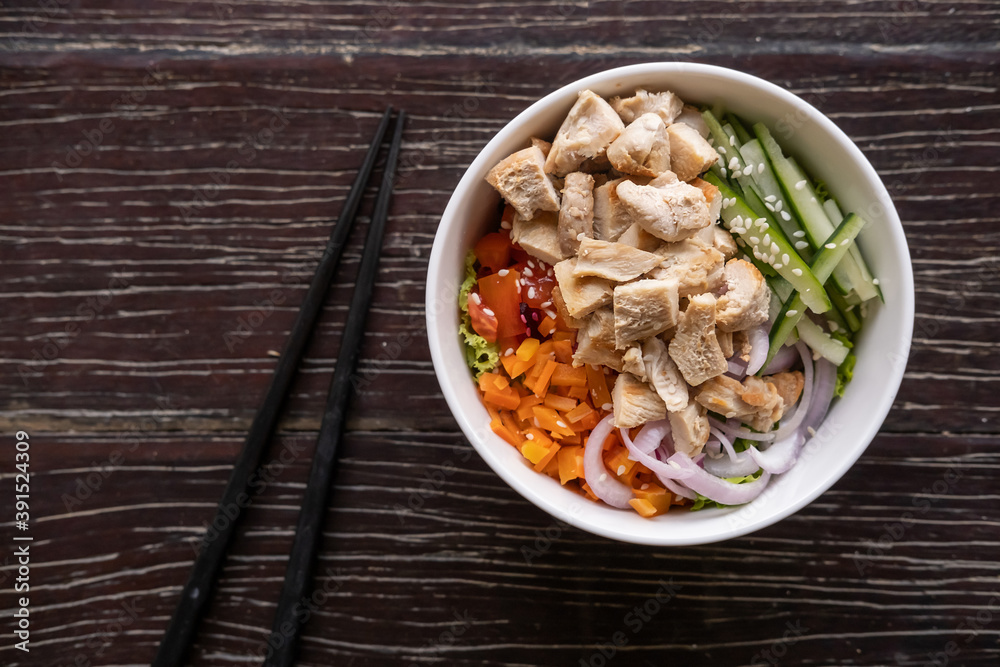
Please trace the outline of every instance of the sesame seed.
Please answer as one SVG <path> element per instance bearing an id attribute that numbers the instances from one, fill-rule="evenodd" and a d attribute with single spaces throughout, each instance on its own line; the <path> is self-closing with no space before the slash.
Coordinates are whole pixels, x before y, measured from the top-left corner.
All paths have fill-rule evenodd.
<path id="1" fill-rule="evenodd" d="M 668 461 L 667 464 L 677 469 L 680 469 L 680 466 L 674 461 Z"/>
<path id="2" fill-rule="evenodd" d="M 777 255 L 780 251 L 779 247 L 776 243 L 772 242 L 770 246 L 770 248 L 772 255 L 777 256 Z"/>
<path id="3" fill-rule="evenodd" d="M 509 271 L 508 269 L 503 269 L 499 271 L 498 270 L 498 275 L 502 277 L 504 277 L 508 275 Z"/>
<path id="4" fill-rule="evenodd" d="M 535 439 L 534 438 L 534 435 L 531 433 L 526 433 L 525 435 L 526 439 L 531 440 Z"/>
<path id="5" fill-rule="evenodd" d="M 763 218 L 760 218 L 756 219 L 755 223 L 760 227 L 763 229 L 766 229 L 767 223 L 766 218 L 761 217 Z"/>
<path id="6" fill-rule="evenodd" d="M 763 238 L 762 245 L 767 246 L 771 245 L 771 239 L 769 234 L 765 234 Z"/>
<path id="7" fill-rule="evenodd" d="M 725 155 L 726 154 L 726 150 L 725 147 L 721 146 L 719 146 L 718 148 L 717 146 L 717 150 L 721 155 Z"/>
<path id="8" fill-rule="evenodd" d="M 627 470 L 626 466 L 623 464 L 618 467 L 617 471 L 617 475 L 619 476 L 623 475 L 626 471 Z"/>
<path id="9" fill-rule="evenodd" d="M 779 212 L 782 211 L 783 205 L 783 201 L 779 200 L 775 203 L 775 210 Z"/>
<path id="10" fill-rule="evenodd" d="M 760 243 L 760 241 L 759 237 L 753 236 L 752 235 L 749 239 L 750 243 L 756 245 Z"/>
<path id="11" fill-rule="evenodd" d="M 731 145 L 735 146 L 736 142 L 735 136 L 734 135 L 730 135 L 729 137 L 729 141 Z"/>
<path id="12" fill-rule="evenodd" d="M 533 272 L 530 267 L 526 267 L 523 272 L 525 276 L 531 277 L 533 276 Z"/>
<path id="13" fill-rule="evenodd" d="M 490 317 L 494 317 L 495 315 L 494 311 L 487 307 L 483 307 L 483 313 Z"/>
<path id="14" fill-rule="evenodd" d="M 790 317 L 797 315 L 799 311 L 795 309 L 791 309 L 787 311 L 786 315 Z"/>
<path id="15" fill-rule="evenodd" d="M 509 348 L 505 351 L 504 356 L 510 356 L 515 353 L 513 348 Z"/>
<path id="16" fill-rule="evenodd" d="M 876 286 L 880 285 L 880 282 L 878 278 L 874 278 L 872 281 L 872 284 Z"/>
<path id="17" fill-rule="evenodd" d="M 758 174 L 762 174 L 763 173 L 765 169 L 765 165 L 764 163 L 760 163 L 757 168 L 757 172 Z"/>
<path id="18" fill-rule="evenodd" d="M 599 481 L 602 482 L 606 481 L 608 476 L 607 475 L 606 473 L 602 473 L 599 477 Z"/>
<path id="19" fill-rule="evenodd" d="M 527 295 L 529 299 L 534 299 L 535 295 L 535 291 L 534 287 L 529 287 L 528 290 Z"/>
<path id="20" fill-rule="evenodd" d="M 776 201 L 776 199 L 777 199 L 775 195 L 769 195 L 763 200 L 766 202 L 772 203 Z"/>
<path id="21" fill-rule="evenodd" d="M 803 241 L 798 241 L 794 244 L 796 249 L 801 250 L 806 248 L 810 245 L 807 242 Z"/>
<path id="22" fill-rule="evenodd" d="M 791 217 L 787 211 L 782 210 L 780 213 L 782 217 L 785 221 L 790 221 Z"/>
<path id="23" fill-rule="evenodd" d="M 811 436 L 815 436 L 817 432 L 815 428 L 811 426 L 807 427 L 807 431 Z"/>
<path id="24" fill-rule="evenodd" d="M 840 327 L 838 323 L 832 320 L 827 320 L 828 326 L 831 331 L 835 332 L 839 331 Z"/>
<path id="25" fill-rule="evenodd" d="M 535 268 L 535 266 L 536 266 L 532 260 L 528 260 L 527 262 L 527 266 L 530 268 Z"/>
<path id="26" fill-rule="evenodd" d="M 777 270 L 778 270 L 784 267 L 784 264 L 780 263 L 777 263 L 773 264 L 773 268 Z"/>
<path id="27" fill-rule="evenodd" d="M 727 177 L 727 171 L 725 167 L 720 167 L 720 171 L 723 177 Z"/>
<path id="28" fill-rule="evenodd" d="M 552 302 L 550 301 L 546 301 L 540 304 L 541 309 L 542 308 L 547 308 L 552 305 Z"/>
<path id="29" fill-rule="evenodd" d="M 641 485 L 640 490 L 645 490 L 649 488 L 649 484 L 647 483 L 645 483 Z"/>
<path id="30" fill-rule="evenodd" d="M 606 404 L 602 404 L 601 409 L 605 411 L 610 411 L 613 409 L 613 405 L 610 403 L 604 403 Z"/>
<path id="31" fill-rule="evenodd" d="M 471 292 L 470 295 L 471 300 L 477 305 L 481 305 L 482 301 L 481 298 L 478 293 L 474 292 Z"/>
<path id="32" fill-rule="evenodd" d="M 730 170 L 734 170 L 739 166 L 739 162 L 737 158 L 733 157 L 728 163 L 728 167 Z"/>
<path id="33" fill-rule="evenodd" d="M 774 254 L 771 254 L 767 256 L 767 263 L 772 265 L 776 262 L 776 258 Z"/>
<path id="34" fill-rule="evenodd" d="M 798 230 L 793 233 L 793 235 L 797 238 L 803 238 L 806 234 L 806 232 L 802 230 Z"/>
<path id="35" fill-rule="evenodd" d="M 839 244 L 842 246 L 847 246 L 850 241 L 850 239 L 845 239 Z"/>
<path id="36" fill-rule="evenodd" d="M 810 201 L 814 203 L 818 203 L 815 197 L 811 197 L 810 200 Z"/>
<path id="37" fill-rule="evenodd" d="M 785 264 L 789 263 L 790 259 L 789 255 L 787 253 L 783 253 L 785 254 L 782 254 L 782 262 Z"/>
<path id="38" fill-rule="evenodd" d="M 769 210 L 773 212 L 775 211 L 775 208 L 771 203 L 765 202 L 765 207 Z"/>
<path id="39" fill-rule="evenodd" d="M 832 242 L 831 243 L 827 243 L 824 247 L 828 249 L 836 249 L 837 245 L 837 244 Z"/>
<path id="40" fill-rule="evenodd" d="M 791 270 L 793 274 L 798 277 L 802 276 L 803 274 L 802 270 L 798 268 L 795 268 Z"/>
<path id="41" fill-rule="evenodd" d="M 550 319 L 555 320 L 557 314 L 551 310 L 546 309 L 544 312 Z"/>
<path id="42" fill-rule="evenodd" d="M 501 220 L 501 229 L 508 230 L 512 229 L 511 223 L 505 220 Z"/>
<path id="43" fill-rule="evenodd" d="M 556 423 L 557 426 L 561 428 L 566 428 L 566 424 L 562 421 L 561 420 L 557 420 Z"/>
<path id="44" fill-rule="evenodd" d="M 794 187 L 795 187 L 796 190 L 803 190 L 806 186 L 808 181 L 804 180 L 800 180 L 800 181 L 796 183 Z"/>

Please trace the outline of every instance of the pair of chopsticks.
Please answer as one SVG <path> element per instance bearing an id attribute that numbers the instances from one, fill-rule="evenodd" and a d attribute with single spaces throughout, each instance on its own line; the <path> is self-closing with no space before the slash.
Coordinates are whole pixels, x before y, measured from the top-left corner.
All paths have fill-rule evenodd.
<path id="1" fill-rule="evenodd" d="M 153 667 L 179 667 L 188 653 L 201 615 L 206 606 L 243 509 L 232 519 L 233 508 L 246 508 L 250 482 L 260 466 L 262 455 L 272 434 L 306 344 L 313 329 L 328 288 L 337 267 L 392 117 L 392 107 L 386 108 L 309 287 L 262 404 L 253 421 L 243 449 L 235 465 L 220 501 L 213 526 L 223 526 L 212 539 L 207 533 L 189 579 L 154 660 Z M 406 113 L 399 111 L 395 126 L 365 245 L 325 409 L 284 582 L 273 622 L 269 653 L 263 664 L 267 667 L 291 667 L 303 616 L 298 608 L 310 582 L 340 439 L 344 429 L 351 378 L 357 363 L 378 266 Z"/>

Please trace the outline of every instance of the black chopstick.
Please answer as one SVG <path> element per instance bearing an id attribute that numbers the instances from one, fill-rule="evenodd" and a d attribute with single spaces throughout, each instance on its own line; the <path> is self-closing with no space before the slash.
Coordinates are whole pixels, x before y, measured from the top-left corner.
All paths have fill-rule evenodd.
<path id="1" fill-rule="evenodd" d="M 253 421 L 242 451 L 237 460 L 226 486 L 210 530 L 217 532 L 214 538 L 207 532 L 187 583 L 153 662 L 153 667 L 180 667 L 191 645 L 202 612 L 210 598 L 215 581 L 236 528 L 237 523 L 248 503 L 250 482 L 259 467 L 261 458 L 273 431 L 307 341 L 313 329 L 329 285 L 337 267 L 391 118 L 392 108 L 387 107 L 322 256 L 276 368 L 263 402 Z"/>
<path id="2" fill-rule="evenodd" d="M 309 584 L 320 538 L 337 457 L 337 451 L 344 428 L 352 377 L 355 371 L 365 328 L 365 321 L 373 293 L 405 118 L 405 112 L 399 111 L 380 189 L 376 201 L 363 253 L 323 418 L 283 586 L 272 626 L 264 667 L 291 667 L 297 646 L 297 637 L 303 621 L 303 600 Z"/>

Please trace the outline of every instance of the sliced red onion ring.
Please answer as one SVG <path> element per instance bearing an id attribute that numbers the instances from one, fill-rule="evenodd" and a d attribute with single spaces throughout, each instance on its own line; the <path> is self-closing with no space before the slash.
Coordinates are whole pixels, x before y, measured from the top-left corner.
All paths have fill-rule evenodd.
<path id="1" fill-rule="evenodd" d="M 652 455 L 642 451 L 631 439 L 626 429 L 620 429 L 623 442 L 630 453 L 630 458 L 646 466 L 662 481 L 666 479 L 685 479 L 690 473 L 685 472 L 670 464 L 659 460 Z M 661 421 L 647 423 L 637 437 L 636 442 L 644 436 L 648 438 L 656 437 L 657 444 L 669 430 L 669 423 L 666 419 Z M 645 434 L 650 431 L 649 435 Z"/>
<path id="2" fill-rule="evenodd" d="M 782 346 L 775 355 L 765 369 L 760 373 L 763 375 L 770 375 L 786 371 L 799 359 L 799 355 L 796 349 L 792 346 Z"/>
<path id="3" fill-rule="evenodd" d="M 837 367 L 827 359 L 823 358 L 816 361 L 815 370 L 814 390 L 809 408 L 802 425 L 806 428 L 812 427 L 816 429 L 825 417 L 834 397 L 837 377 Z"/>
<path id="4" fill-rule="evenodd" d="M 801 397 L 793 414 L 789 417 L 782 419 L 780 427 L 774 433 L 774 443 L 788 438 L 800 429 L 809 410 L 814 392 L 814 369 L 811 350 L 800 340 L 795 346 L 799 353 L 803 363 L 804 381 L 804 386 Z"/>
<path id="5" fill-rule="evenodd" d="M 742 484 L 735 484 L 715 476 L 697 466 L 691 458 L 679 452 L 671 456 L 667 463 L 676 465 L 680 470 L 689 473 L 688 477 L 684 478 L 685 485 L 692 490 L 716 502 L 726 505 L 740 505 L 749 502 L 761 494 L 769 482 L 770 474 L 766 471 L 756 480 Z"/>
<path id="6" fill-rule="evenodd" d="M 774 440 L 774 433 L 758 433 L 750 430 L 739 425 L 738 419 L 731 422 L 720 422 L 712 417 L 708 417 L 710 426 L 719 430 L 731 438 L 743 438 L 756 441 L 764 441 L 768 442 Z"/>
<path id="7" fill-rule="evenodd" d="M 747 375 L 747 363 L 735 356 L 727 360 L 728 369 L 727 374 L 737 380 L 741 380 Z"/>
<path id="8" fill-rule="evenodd" d="M 697 494 L 689 489 L 682 482 L 666 478 L 660 479 L 660 480 L 668 490 L 672 492 L 678 496 L 692 500 L 696 500 Z"/>
<path id="9" fill-rule="evenodd" d="M 763 366 L 766 360 L 769 349 L 768 329 L 764 325 L 750 329 L 747 333 L 751 348 L 749 355 L 750 357 L 746 371 L 747 375 L 755 375 Z"/>
<path id="10" fill-rule="evenodd" d="M 772 474 L 782 474 L 791 468 L 797 460 L 798 456 L 805 439 L 801 429 L 785 438 L 772 444 L 763 451 L 758 450 L 754 445 L 750 447 L 747 452 L 757 466 Z"/>
<path id="11" fill-rule="evenodd" d="M 609 414 L 594 427 L 586 442 L 584 454 L 584 470 L 586 482 L 597 497 L 609 505 L 621 509 L 630 508 L 629 502 L 633 497 L 632 490 L 613 476 L 606 468 L 602 456 L 604 442 L 613 429 L 613 415 Z"/>
<path id="12" fill-rule="evenodd" d="M 753 459 L 748 450 L 737 454 L 735 460 L 725 456 L 715 459 L 706 456 L 703 462 L 703 467 L 706 472 L 721 478 L 742 477 L 755 472 L 762 467 Z"/>
<path id="13" fill-rule="evenodd" d="M 737 456 L 732 443 L 719 429 L 710 429 L 710 434 L 714 435 L 719 441 L 722 447 L 726 452 L 731 460 L 735 461 Z"/>
<path id="14" fill-rule="evenodd" d="M 659 420 L 661 421 L 647 423 L 640 431 L 637 435 L 633 444 L 640 451 L 647 454 L 652 454 L 661 444 L 664 439 L 670 432 L 670 425 L 668 420 Z"/>

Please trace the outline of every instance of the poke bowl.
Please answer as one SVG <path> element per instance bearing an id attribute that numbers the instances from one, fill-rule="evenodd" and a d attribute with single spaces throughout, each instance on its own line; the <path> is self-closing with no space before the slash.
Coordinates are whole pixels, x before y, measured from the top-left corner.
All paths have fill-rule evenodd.
<path id="1" fill-rule="evenodd" d="M 518 493 L 557 519 L 606 538 L 650 545 L 704 544 L 749 534 L 796 512 L 835 484 L 867 448 L 885 419 L 902 379 L 911 339 L 914 307 L 912 269 L 902 227 L 885 186 L 856 145 L 823 113 L 779 86 L 735 70 L 690 63 L 651 63 L 608 70 L 569 84 L 534 103 L 500 130 L 473 161 L 454 191 L 437 230 L 429 262 L 425 296 L 428 342 L 441 390 L 464 435 L 491 468 Z"/>

